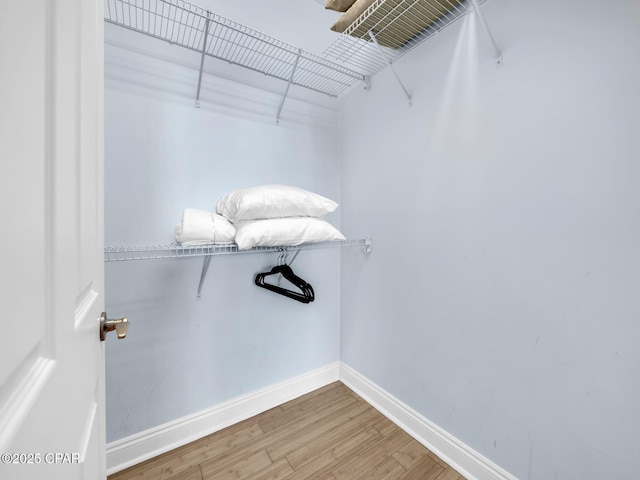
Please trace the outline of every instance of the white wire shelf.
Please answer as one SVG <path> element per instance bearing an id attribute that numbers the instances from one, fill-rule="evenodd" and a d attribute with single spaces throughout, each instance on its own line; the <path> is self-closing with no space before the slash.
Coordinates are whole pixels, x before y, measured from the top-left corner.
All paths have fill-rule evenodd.
<path id="1" fill-rule="evenodd" d="M 486 0 L 453 0 L 376 0 L 324 51 L 324 57 L 340 64 L 347 65 L 366 76 L 372 75 L 410 51 L 462 17 Z M 380 47 L 376 45 L 369 32 L 373 33 Z"/>
<path id="2" fill-rule="evenodd" d="M 293 246 L 263 247 L 255 247 L 249 250 L 239 250 L 236 244 L 215 244 L 199 246 L 184 246 L 176 244 L 145 246 L 126 246 L 104 247 L 104 262 L 118 262 L 144 260 L 203 257 L 204 261 L 198 286 L 196 298 L 200 301 L 204 283 L 208 272 L 212 257 L 218 255 L 240 254 L 251 253 L 287 252 L 296 251 L 293 260 L 300 250 L 321 249 L 339 247 L 360 246 L 365 253 L 371 253 L 372 247 L 372 238 L 367 237 L 325 242 L 310 243 Z"/>
<path id="3" fill-rule="evenodd" d="M 247 68 L 311 90 L 332 96 L 336 96 L 356 83 L 364 81 L 364 76 L 344 65 L 339 65 L 325 58 L 311 54 L 279 40 L 182 0 L 105 0 L 105 21 L 201 53 L 203 60 L 205 55 Z M 200 85 L 198 85 L 197 100 L 199 96 Z"/>
<path id="4" fill-rule="evenodd" d="M 183 246 L 176 244 L 144 246 L 118 246 L 104 247 L 104 262 L 111 262 L 178 258 L 201 257 L 207 257 L 219 255 L 275 252 L 330 248 L 338 247 L 361 246 L 366 253 L 371 252 L 372 237 L 364 237 L 351 239 L 326 242 L 311 243 L 294 246 L 272 247 L 255 247 L 249 250 L 238 250 L 237 244 L 216 244 L 200 246 Z"/>

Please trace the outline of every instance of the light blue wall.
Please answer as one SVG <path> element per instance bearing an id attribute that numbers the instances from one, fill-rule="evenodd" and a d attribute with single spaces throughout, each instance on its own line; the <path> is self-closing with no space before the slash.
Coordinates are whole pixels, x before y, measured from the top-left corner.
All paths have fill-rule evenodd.
<path id="1" fill-rule="evenodd" d="M 274 262 L 271 256 L 246 256 L 215 259 L 200 303 L 194 300 L 201 265 L 199 260 L 173 260 L 107 265 L 107 307 L 111 316 L 129 315 L 133 324 L 126 342 L 107 342 L 108 442 L 118 439 L 340 359 L 521 479 L 639 478 L 640 464 L 636 435 L 640 422 L 639 302 L 640 240 L 639 192 L 640 124 L 640 6 L 635 2 L 489 0 L 483 8 L 505 55 L 505 67 L 495 69 L 485 35 L 471 19 L 456 24 L 395 64 L 415 100 L 410 109 L 389 71 L 374 76 L 372 92 L 355 91 L 346 98 L 339 118 L 336 105 L 297 92 L 286 103 L 282 125 L 274 126 L 281 84 L 267 83 L 257 90 L 252 77 L 231 83 L 232 70 L 205 81 L 202 110 L 192 108 L 198 59 L 136 39 L 134 51 L 125 31 L 115 35 L 107 24 L 106 73 L 106 245 L 169 242 L 182 207 L 211 208 L 219 195 L 235 187 L 275 181 L 297 184 L 339 200 L 341 213 L 329 219 L 348 236 L 374 235 L 374 252 L 369 256 L 346 250 L 304 252 L 296 261 L 296 270 L 313 283 L 319 297 L 310 308 L 253 287 L 252 276 Z"/>
<path id="2" fill-rule="evenodd" d="M 105 113 L 106 169 L 105 173 L 106 245 L 142 245 L 170 243 L 184 207 L 212 210 L 218 198 L 232 189 L 268 183 L 294 184 L 340 201 L 339 164 L 338 104 L 321 99 L 303 99 L 294 87 L 284 107 L 280 126 L 276 125 L 275 116 L 284 84 L 265 82 L 259 90 L 253 86 L 251 77 L 243 84 L 205 75 L 201 109 L 193 108 L 199 56 L 107 25 Z M 199 302 L 195 299 L 202 263 L 201 259 L 163 260 L 106 264 L 106 304 L 111 317 L 127 315 L 132 323 L 126 341 L 107 341 L 107 442 L 113 441 L 159 425 L 339 360 L 339 252 L 335 250 L 301 251 L 293 266 L 296 273 L 314 285 L 316 302 L 306 305 L 254 286 L 253 277 L 276 263 L 275 253 L 214 258 Z M 339 213 L 333 213 L 327 219 L 339 227 Z"/>
<path id="3" fill-rule="evenodd" d="M 342 360 L 511 473 L 522 479 L 640 479 L 640 450 L 637 436 L 640 425 L 640 212 L 640 3 L 632 1 L 535 1 L 489 0 L 483 9 L 496 37 L 504 49 L 504 67 L 495 69 L 485 34 L 470 18 L 455 25 L 396 63 L 396 70 L 414 96 L 412 109 L 389 71 L 374 76 L 371 92 L 356 91 L 343 102 L 342 226 L 346 235 L 364 230 L 375 238 L 371 257 L 344 256 L 342 267 Z"/>

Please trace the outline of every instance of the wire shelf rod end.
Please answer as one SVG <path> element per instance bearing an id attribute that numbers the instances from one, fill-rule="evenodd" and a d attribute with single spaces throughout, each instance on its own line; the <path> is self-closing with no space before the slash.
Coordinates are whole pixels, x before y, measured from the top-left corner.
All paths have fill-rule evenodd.
<path id="1" fill-rule="evenodd" d="M 364 247 L 363 249 L 364 253 L 370 254 L 372 251 L 372 237 L 365 237 L 364 242 Z"/>

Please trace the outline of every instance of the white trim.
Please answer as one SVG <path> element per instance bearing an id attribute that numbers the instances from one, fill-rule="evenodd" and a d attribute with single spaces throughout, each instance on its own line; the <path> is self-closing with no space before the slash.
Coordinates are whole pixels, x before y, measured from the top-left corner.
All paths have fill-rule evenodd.
<path id="1" fill-rule="evenodd" d="M 507 472 L 450 434 L 439 427 L 349 366 L 340 362 L 340 380 L 347 386 L 418 441 L 466 478 L 470 480 L 517 480 L 517 478 Z"/>
<path id="2" fill-rule="evenodd" d="M 107 444 L 107 471 L 109 475 L 191 442 L 272 408 L 338 380 L 340 375 L 340 363 L 336 362 L 326 366 L 291 379 L 230 400 L 202 411 L 192 414 L 125 438 Z"/>
<path id="3" fill-rule="evenodd" d="M 466 478 L 470 480 L 517 480 L 516 478 L 408 406 L 349 366 L 340 361 L 291 379 L 233 399 L 204 410 L 108 444 L 107 449 L 107 471 L 109 475 L 196 440 L 336 381 L 340 380 L 370 404 Z"/>

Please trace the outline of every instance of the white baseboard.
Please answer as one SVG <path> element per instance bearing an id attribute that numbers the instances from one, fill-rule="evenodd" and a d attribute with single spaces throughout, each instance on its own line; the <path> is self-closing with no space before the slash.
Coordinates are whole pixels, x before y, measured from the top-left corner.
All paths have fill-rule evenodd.
<path id="1" fill-rule="evenodd" d="M 430 421 L 347 365 L 340 362 L 340 380 L 347 386 L 414 438 L 466 478 L 470 480 L 518 480 L 516 478 L 459 440 Z"/>
<path id="2" fill-rule="evenodd" d="M 340 372 L 339 361 L 329 365 L 275 385 L 233 399 L 213 407 L 122 439 L 107 444 L 107 471 L 109 475 L 191 442 L 272 408 L 338 380 Z"/>
<path id="3" fill-rule="evenodd" d="M 107 445 L 107 471 L 109 475 L 196 440 L 336 381 L 341 381 L 401 428 L 469 480 L 513 480 L 517 479 L 433 423 L 344 363 L 336 362 L 327 366 L 255 392 L 238 397 L 210 408 L 111 443 Z"/>

